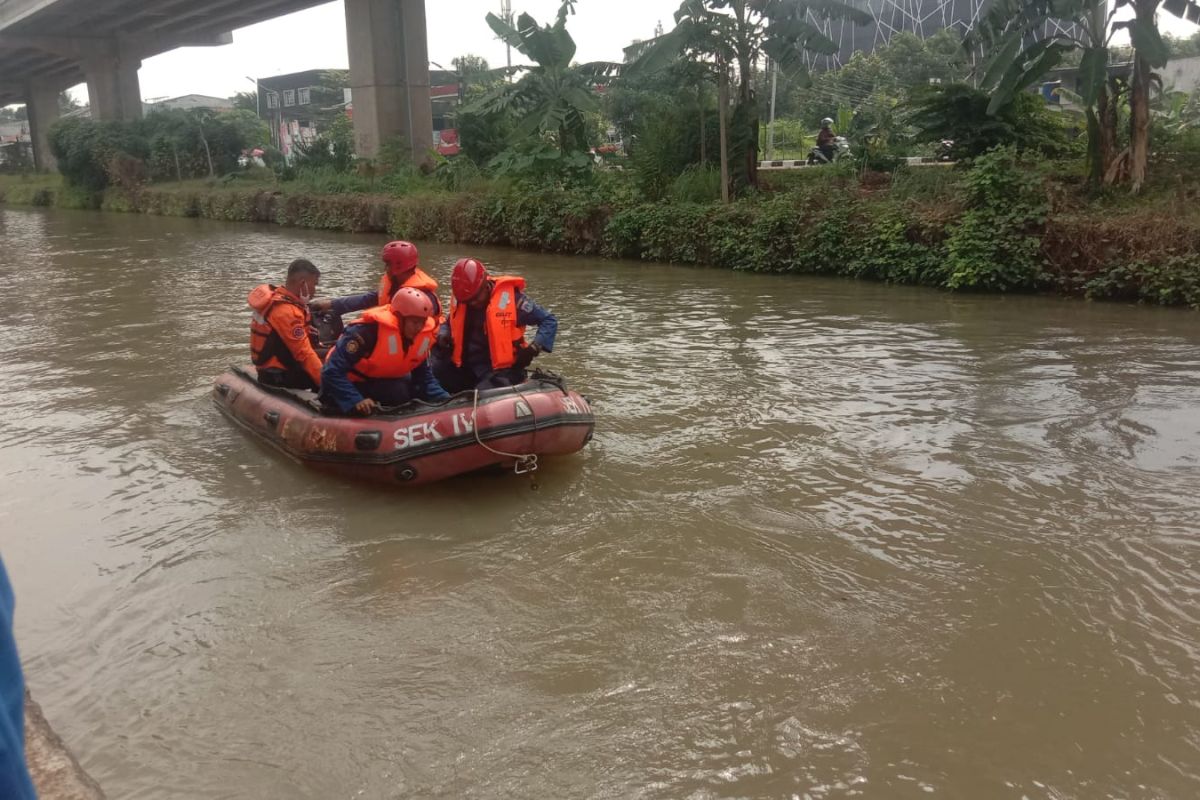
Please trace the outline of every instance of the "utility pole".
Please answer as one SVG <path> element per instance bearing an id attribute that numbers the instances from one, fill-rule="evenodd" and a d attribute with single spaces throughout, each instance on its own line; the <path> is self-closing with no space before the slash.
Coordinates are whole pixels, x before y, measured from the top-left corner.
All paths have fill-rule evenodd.
<path id="1" fill-rule="evenodd" d="M 774 131 L 778 66 L 776 60 L 770 59 L 771 71 L 771 89 L 767 144 L 767 160 L 772 160 L 774 153 Z"/>
<path id="2" fill-rule="evenodd" d="M 501 17 L 507 25 L 512 26 L 512 11 L 511 0 L 501 0 Z M 506 41 L 506 59 L 507 67 L 511 69 L 512 64 L 511 59 L 511 47 Z M 508 77 L 511 83 L 512 78 L 511 73 Z"/>

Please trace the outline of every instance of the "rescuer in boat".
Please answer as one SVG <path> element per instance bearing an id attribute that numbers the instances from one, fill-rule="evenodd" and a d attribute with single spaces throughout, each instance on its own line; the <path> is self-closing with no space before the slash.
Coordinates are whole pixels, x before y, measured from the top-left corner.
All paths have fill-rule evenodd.
<path id="1" fill-rule="evenodd" d="M 434 342 L 437 326 L 433 305 L 424 291 L 411 287 L 402 287 L 392 296 L 388 305 L 370 308 L 342 334 L 328 356 L 321 374 L 321 400 L 326 409 L 335 413 L 369 415 L 383 405 L 398 405 L 415 398 L 433 401 L 448 399 L 449 395 L 438 382 L 430 368 L 427 358 Z"/>
<path id="2" fill-rule="evenodd" d="M 314 294 L 320 278 L 320 270 L 308 260 L 298 258 L 289 265 L 285 284 L 279 287 L 268 284 L 259 285 L 249 295 L 248 302 L 252 309 L 250 346 L 252 361 L 256 368 L 259 382 L 270 386 L 315 390 L 319 387 L 322 363 L 314 348 L 316 337 L 308 304 Z"/>
<path id="3" fill-rule="evenodd" d="M 489 276 L 483 263 L 473 257 L 457 261 L 452 274 L 450 314 L 438 331 L 438 346 L 431 360 L 437 380 L 450 392 L 516 385 L 525 380 L 527 367 L 539 353 L 552 351 L 557 328 L 557 318 L 524 294 L 525 279 L 513 276 Z M 532 343 L 525 342 L 525 327 L 536 324 L 537 332 Z"/>
<path id="4" fill-rule="evenodd" d="M 336 298 L 321 298 L 310 303 L 311 310 L 315 313 L 330 311 L 340 316 L 349 313 L 387 304 L 399 288 L 408 287 L 419 289 L 430 299 L 439 325 L 441 321 L 441 304 L 437 294 L 438 282 L 419 268 L 419 253 L 415 245 L 406 241 L 392 241 L 385 245 L 381 252 L 381 258 L 386 267 L 376 291 Z"/>

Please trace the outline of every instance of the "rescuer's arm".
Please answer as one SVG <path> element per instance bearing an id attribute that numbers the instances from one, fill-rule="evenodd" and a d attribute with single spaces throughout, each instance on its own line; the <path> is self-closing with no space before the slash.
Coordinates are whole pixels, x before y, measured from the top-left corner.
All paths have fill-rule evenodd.
<path id="1" fill-rule="evenodd" d="M 557 330 L 557 319 L 552 313 L 541 307 L 526 295 L 521 294 L 518 299 L 517 323 L 520 327 L 534 325 L 538 329 L 532 344 L 540 351 L 552 352 Z"/>
<path id="2" fill-rule="evenodd" d="M 331 301 L 331 310 L 338 315 L 343 315 L 367 309 L 378 305 L 378 291 L 364 293 L 336 298 Z"/>
<path id="3" fill-rule="evenodd" d="M 348 415 L 364 402 L 364 398 L 347 375 L 355 364 L 371 352 L 375 345 L 377 334 L 377 326 L 368 324 L 356 324 L 347 329 L 338 340 L 321 373 L 322 399 L 331 404 L 341 413 Z"/>
<path id="4" fill-rule="evenodd" d="M 269 322 L 282 339 L 295 361 L 303 368 L 315 385 L 320 385 L 322 363 L 313 348 L 309 333 L 308 321 L 301 310 L 287 303 L 277 303 L 270 311 Z"/>
<path id="5" fill-rule="evenodd" d="M 441 401 L 449 398 L 450 396 L 439 383 L 429 365 L 428 358 L 412 370 L 411 377 L 412 384 L 418 395 L 423 399 L 431 401 Z"/>

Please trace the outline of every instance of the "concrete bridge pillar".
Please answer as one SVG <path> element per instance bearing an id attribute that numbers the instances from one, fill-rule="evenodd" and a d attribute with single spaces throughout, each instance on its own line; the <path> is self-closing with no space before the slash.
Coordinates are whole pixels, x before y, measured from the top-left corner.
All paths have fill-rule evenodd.
<path id="1" fill-rule="evenodd" d="M 356 152 L 359 157 L 375 157 L 386 140 L 398 136 L 404 139 L 416 165 L 428 161 L 432 140 L 432 113 L 430 97 L 425 9 L 424 0 L 345 0 Z"/>
<path id="2" fill-rule="evenodd" d="M 35 166 L 40 171 L 51 171 L 57 169 L 56 160 L 50 152 L 48 136 L 48 128 L 59 117 L 58 99 L 59 91 L 55 85 L 35 80 L 29 83 L 26 93 L 27 114 Z"/>
<path id="3" fill-rule="evenodd" d="M 142 108 L 138 70 L 142 64 L 140 58 L 121 48 L 115 48 L 112 53 L 92 56 L 83 60 L 83 67 L 86 76 L 91 115 L 96 120 L 120 120 L 124 121 L 140 119 L 142 115 Z"/>

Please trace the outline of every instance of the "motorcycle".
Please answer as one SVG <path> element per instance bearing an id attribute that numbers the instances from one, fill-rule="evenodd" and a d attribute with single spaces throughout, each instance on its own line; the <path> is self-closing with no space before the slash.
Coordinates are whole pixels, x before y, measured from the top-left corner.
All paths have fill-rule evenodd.
<path id="1" fill-rule="evenodd" d="M 850 156 L 850 142 L 843 136 L 836 136 L 834 140 L 834 151 L 831 159 L 818 147 L 814 146 L 807 157 L 807 164 L 810 166 L 832 163 Z"/>

